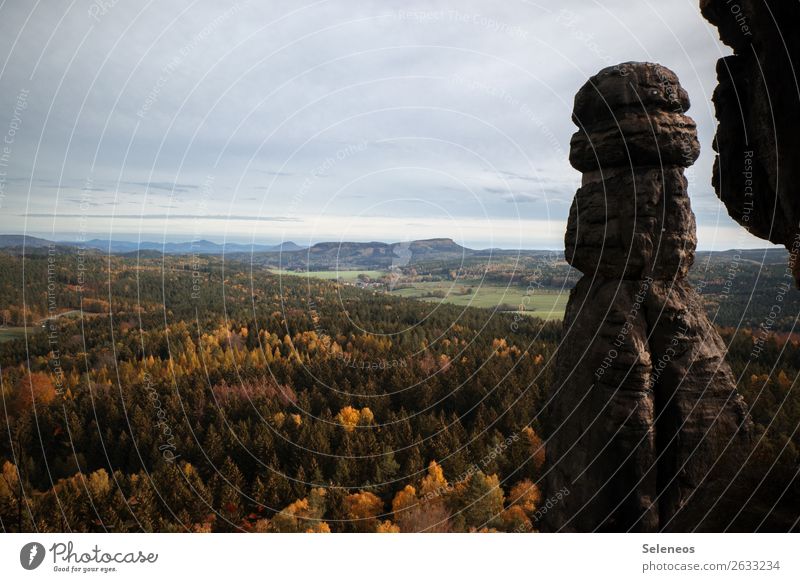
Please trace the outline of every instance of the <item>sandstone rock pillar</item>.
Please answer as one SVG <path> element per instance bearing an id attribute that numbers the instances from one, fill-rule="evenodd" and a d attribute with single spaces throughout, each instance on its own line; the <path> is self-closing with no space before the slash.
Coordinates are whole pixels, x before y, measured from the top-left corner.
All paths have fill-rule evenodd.
<path id="1" fill-rule="evenodd" d="M 570 162 L 584 176 L 571 208 L 565 241 L 567 262 L 584 274 L 569 299 L 548 416 L 546 492 L 570 491 L 545 517 L 545 531 L 655 531 L 666 529 L 707 476 L 724 451 L 745 444 L 751 427 L 745 404 L 735 389 L 735 381 L 724 359 L 724 345 L 703 311 L 700 298 L 686 280 L 694 258 L 696 235 L 684 171 L 700 154 L 695 124 L 686 114 L 690 100 L 673 72 L 657 64 L 627 63 L 605 69 L 588 81 L 575 97 L 573 120 L 580 129 L 571 140 Z"/>

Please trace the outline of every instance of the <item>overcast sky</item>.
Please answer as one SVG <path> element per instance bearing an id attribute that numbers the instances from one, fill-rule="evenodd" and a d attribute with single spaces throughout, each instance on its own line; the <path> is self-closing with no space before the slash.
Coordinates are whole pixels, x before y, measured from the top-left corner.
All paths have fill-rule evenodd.
<path id="1" fill-rule="evenodd" d="M 699 12 L 697 0 L 567 0 L 555 2 L 339 0 L 308 3 L 293 1 L 139 1 L 135 0 L 3 1 L 0 5 L 0 131 L 4 140 L 0 168 L 0 232 L 32 234 L 69 240 L 91 237 L 154 240 L 226 239 L 240 241 L 404 240 L 448 236 L 470 247 L 562 248 L 566 216 L 581 176 L 567 164 L 574 92 L 597 70 L 626 60 L 657 61 L 676 71 L 694 102 L 689 114 L 698 122 L 703 154 L 688 174 L 701 249 L 769 246 L 750 236 L 728 218 L 711 187 L 715 61 L 728 51 Z"/>

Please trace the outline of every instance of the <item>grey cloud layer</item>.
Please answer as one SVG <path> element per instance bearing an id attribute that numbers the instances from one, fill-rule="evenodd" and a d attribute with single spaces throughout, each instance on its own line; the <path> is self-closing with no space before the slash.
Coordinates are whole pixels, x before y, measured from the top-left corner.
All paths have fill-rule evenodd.
<path id="1" fill-rule="evenodd" d="M 704 151 L 691 180 L 702 227 L 732 226 L 709 189 L 714 124 L 709 96 L 715 83 L 714 63 L 724 49 L 700 15 L 695 1 L 568 0 L 560 3 L 457 1 L 410 4 L 398 1 L 264 2 L 99 2 L 79 0 L 72 5 L 5 3 L 0 11 L 0 56 L 3 60 L 0 122 L 10 118 L 20 90 L 29 92 L 9 164 L 0 230 L 18 228 L 21 214 L 32 232 L 51 227 L 45 216 L 81 215 L 94 205 L 119 204 L 114 221 L 150 213 L 155 221 L 159 204 L 189 218 L 202 202 L 205 215 L 309 221 L 322 217 L 382 216 L 397 219 L 397 232 L 407 231 L 406 218 L 425 217 L 495 221 L 523 220 L 552 222 L 555 231 L 563 224 L 579 176 L 567 165 L 572 97 L 588 76 L 605 66 L 626 60 L 656 60 L 676 70 L 695 101 L 691 115 L 698 121 Z M 136 225 L 108 222 L 115 231 Z M 419 233 L 453 237 L 454 232 Z M 525 246 L 536 246 L 535 231 Z M 316 232 L 319 239 L 337 232 Z M 44 188 L 44 179 L 59 188 Z"/>

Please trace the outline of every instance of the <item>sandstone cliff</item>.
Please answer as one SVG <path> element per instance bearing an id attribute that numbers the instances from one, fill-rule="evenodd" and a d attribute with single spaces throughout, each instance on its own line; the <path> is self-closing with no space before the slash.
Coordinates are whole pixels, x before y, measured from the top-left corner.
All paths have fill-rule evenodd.
<path id="1" fill-rule="evenodd" d="M 703 16 L 719 28 L 721 40 L 733 49 L 735 54 L 719 60 L 717 66 L 719 84 L 713 96 L 719 125 L 714 145 L 718 154 L 715 165 L 713 185 L 731 217 L 756 236 L 784 246 L 795 255 L 800 247 L 800 197 L 798 191 L 800 180 L 800 84 L 797 66 L 800 62 L 800 37 L 791 27 L 800 21 L 800 2 L 784 0 L 700 0 Z M 793 256 L 791 262 L 796 284 L 800 285 L 800 262 Z"/>

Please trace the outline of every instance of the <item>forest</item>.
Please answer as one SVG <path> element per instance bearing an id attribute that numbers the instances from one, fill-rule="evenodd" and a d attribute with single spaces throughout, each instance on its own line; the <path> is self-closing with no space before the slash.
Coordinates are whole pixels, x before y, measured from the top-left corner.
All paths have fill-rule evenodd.
<path id="1" fill-rule="evenodd" d="M 22 256 L 0 252 L 0 312 L 8 332 L 0 346 L 0 376 L 3 410 L 0 443 L 0 527 L 3 531 L 314 532 L 536 532 L 542 513 L 568 491 L 543 491 L 545 423 L 561 323 L 483 309 L 407 299 L 334 281 L 273 274 L 259 266 L 215 256 L 116 256 L 46 247 Z M 800 514 L 797 475 L 800 459 L 800 401 L 793 390 L 800 365 L 800 343 L 792 333 L 731 325 L 719 328 L 729 348 L 729 359 L 758 429 L 753 448 L 708 515 L 708 528 L 724 516 L 734 530 L 787 530 Z"/>

